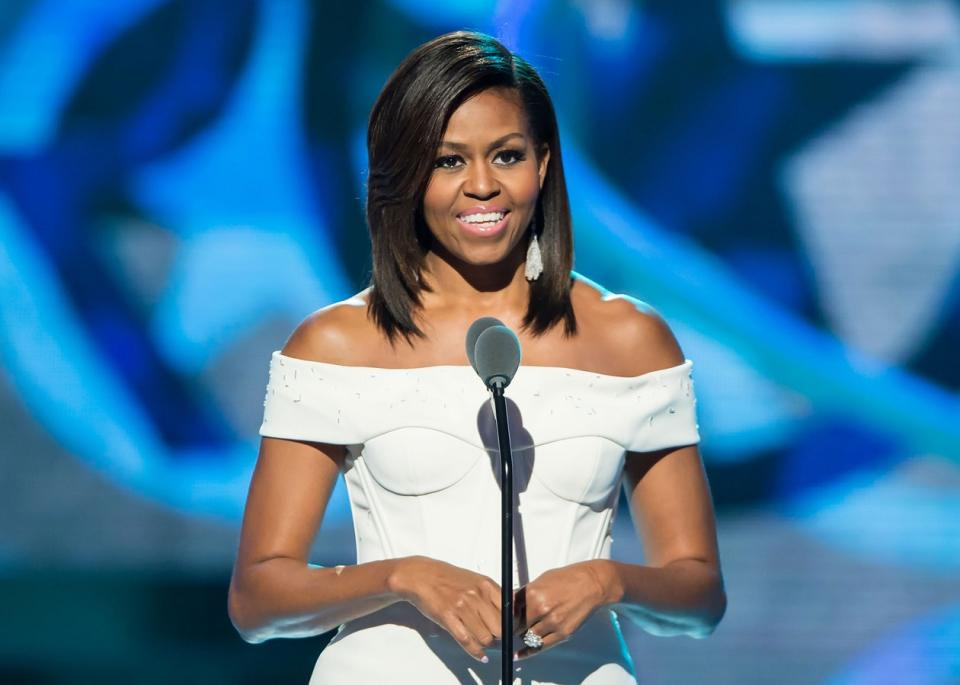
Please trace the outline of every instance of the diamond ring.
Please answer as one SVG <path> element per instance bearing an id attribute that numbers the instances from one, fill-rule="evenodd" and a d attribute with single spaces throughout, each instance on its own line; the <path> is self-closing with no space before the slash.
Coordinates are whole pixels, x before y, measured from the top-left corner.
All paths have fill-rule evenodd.
<path id="1" fill-rule="evenodd" d="M 523 637 L 523 641 L 526 646 L 532 649 L 540 649 L 543 644 L 543 638 L 535 633 L 533 630 L 527 630 Z"/>

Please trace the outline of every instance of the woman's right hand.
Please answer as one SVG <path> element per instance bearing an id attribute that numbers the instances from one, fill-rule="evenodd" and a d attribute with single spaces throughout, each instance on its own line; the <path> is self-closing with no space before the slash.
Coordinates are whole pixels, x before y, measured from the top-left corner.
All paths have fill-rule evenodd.
<path id="1" fill-rule="evenodd" d="M 394 590 L 402 599 L 411 603 L 426 617 L 446 630 L 468 653 L 479 661 L 484 661 L 486 656 L 483 650 L 501 637 L 501 589 L 498 583 L 487 576 L 438 560 L 422 556 L 413 556 L 400 559 L 391 580 Z"/>

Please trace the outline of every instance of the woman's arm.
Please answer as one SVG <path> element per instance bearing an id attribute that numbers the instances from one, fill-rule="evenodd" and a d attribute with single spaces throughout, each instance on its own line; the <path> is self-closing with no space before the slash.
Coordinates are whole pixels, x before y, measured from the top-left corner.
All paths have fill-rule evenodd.
<path id="1" fill-rule="evenodd" d="M 596 566 L 608 594 L 605 602 L 617 607 L 639 626 L 656 635 L 685 634 L 702 638 L 712 632 L 725 613 L 726 597 L 721 573 L 712 500 L 700 454 L 696 444 L 644 453 L 626 452 L 624 471 L 624 485 L 633 520 L 644 545 L 646 566 L 599 559 Z M 683 364 L 685 356 L 667 323 L 652 307 L 633 298 L 618 296 L 609 299 L 617 318 L 603 329 L 613 336 L 609 343 L 621 351 L 624 375 L 633 375 Z"/>
<path id="2" fill-rule="evenodd" d="M 230 619 L 242 637 L 249 642 L 259 642 L 276 637 L 300 637 L 328 632 L 340 624 L 378 610 L 402 599 L 393 586 L 393 575 L 402 559 L 376 561 L 347 567 L 325 568 L 308 565 L 309 552 L 345 458 L 344 446 L 264 437 L 250 486 L 242 526 L 239 548 L 229 589 L 228 608 Z M 349 351 L 357 347 L 357 320 L 362 309 L 350 301 L 325 308 L 308 317 L 294 332 L 282 350 L 284 354 L 298 358 L 350 363 Z"/>
<path id="3" fill-rule="evenodd" d="M 625 467 L 624 486 L 629 497 L 631 514 L 644 543 L 646 566 L 610 560 L 597 560 L 597 570 L 607 594 L 604 603 L 617 609 L 646 631 L 656 635 L 673 635 L 684 634 L 699 638 L 710 635 L 725 613 L 726 597 L 720 567 L 711 497 L 697 447 L 693 445 L 648 453 L 628 453 Z"/>
<path id="4" fill-rule="evenodd" d="M 344 567 L 324 568 L 307 565 L 308 553 L 338 475 L 344 456 L 344 447 L 264 437 L 251 484 L 245 512 L 238 554 L 229 588 L 228 611 L 233 625 L 246 641 L 254 643 L 277 637 L 298 637 L 319 634 L 336 628 L 339 624 L 381 609 L 402 599 L 392 588 L 392 575 L 401 560 L 391 559 Z"/>

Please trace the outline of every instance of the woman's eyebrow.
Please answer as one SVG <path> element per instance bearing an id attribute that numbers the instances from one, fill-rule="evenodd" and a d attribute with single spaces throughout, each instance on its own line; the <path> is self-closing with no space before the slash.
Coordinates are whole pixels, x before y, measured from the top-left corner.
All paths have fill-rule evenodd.
<path id="1" fill-rule="evenodd" d="M 487 152 L 503 144 L 508 140 L 514 137 L 524 138 L 525 136 L 519 132 L 511 132 L 493 141 L 488 147 Z M 465 151 L 470 147 L 466 144 L 453 141 L 443 141 L 440 146 L 445 146 L 458 151 Z"/>

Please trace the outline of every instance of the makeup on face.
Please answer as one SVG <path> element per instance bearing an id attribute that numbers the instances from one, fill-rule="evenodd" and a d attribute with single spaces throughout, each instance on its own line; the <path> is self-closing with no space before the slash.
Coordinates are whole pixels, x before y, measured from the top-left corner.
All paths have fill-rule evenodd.
<path id="1" fill-rule="evenodd" d="M 432 233 L 445 249 L 467 263 L 489 263 L 502 260 L 523 236 L 533 216 L 539 194 L 541 176 L 547 159 L 538 160 L 532 150 L 533 144 L 528 131 L 525 112 L 513 92 L 490 88 L 468 99 L 451 115 L 434 163 L 434 168 L 423 202 L 424 217 Z"/>

